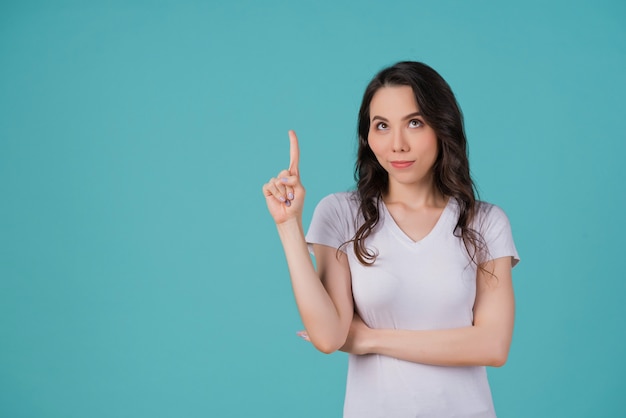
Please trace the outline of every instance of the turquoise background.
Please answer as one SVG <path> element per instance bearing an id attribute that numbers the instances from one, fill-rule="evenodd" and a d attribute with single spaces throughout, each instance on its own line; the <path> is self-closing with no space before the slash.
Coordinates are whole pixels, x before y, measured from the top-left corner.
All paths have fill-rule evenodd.
<path id="1" fill-rule="evenodd" d="M 518 305 L 514 340 L 507 366 L 488 370 L 499 417 L 614 417 L 624 413 L 626 283 L 623 266 L 625 189 L 626 3 L 618 1 L 387 1 L 55 2 L 2 1 L 0 11 L 0 417 L 339 417 L 343 401 L 346 354 L 323 355 L 295 336 L 300 325 L 280 244 L 262 196 L 261 185 L 289 163 L 287 129 L 297 129 L 302 145 L 301 173 L 308 191 L 305 224 L 321 196 L 352 187 L 357 111 L 366 82 L 381 68 L 404 59 L 422 60 L 437 69 L 452 86 L 465 113 L 473 172 L 483 199 L 499 204 L 509 215 L 522 262 L 514 271 Z"/>

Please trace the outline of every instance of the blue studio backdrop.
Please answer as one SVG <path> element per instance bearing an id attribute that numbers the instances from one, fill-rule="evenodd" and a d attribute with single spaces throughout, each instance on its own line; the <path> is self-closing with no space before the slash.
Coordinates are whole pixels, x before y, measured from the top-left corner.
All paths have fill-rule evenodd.
<path id="1" fill-rule="evenodd" d="M 326 194 L 353 188 L 357 112 L 365 85 L 379 69 L 401 60 L 421 60 L 436 68 L 452 86 L 464 111 L 473 173 L 483 199 L 498 204 L 508 213 L 522 261 L 514 271 L 517 302 L 516 328 L 508 364 L 488 372 L 499 417 L 614 417 L 624 412 L 626 286 L 623 273 L 626 139 L 623 111 L 626 94 L 626 3 L 619 1 L 333 1 L 299 2 L 275 1 L 1 1 L 0 6 L 0 416 L 13 418 L 206 417 L 340 417 L 347 361 L 345 353 L 323 355 L 294 335 L 301 328 L 280 243 L 261 194 L 261 185 L 289 163 L 287 129 L 297 130 L 301 144 L 301 174 L 307 190 L 306 225 L 317 202 Z"/>

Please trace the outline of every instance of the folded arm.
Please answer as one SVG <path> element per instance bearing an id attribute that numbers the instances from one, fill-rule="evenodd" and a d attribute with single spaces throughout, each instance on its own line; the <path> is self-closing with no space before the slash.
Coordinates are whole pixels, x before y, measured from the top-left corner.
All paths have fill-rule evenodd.
<path id="1" fill-rule="evenodd" d="M 477 275 L 477 291 L 474 309 L 474 322 L 472 326 L 451 329 L 433 330 L 422 330 L 370 329 L 356 314 L 352 322 L 348 338 L 342 350 L 355 354 L 380 354 L 412 362 L 446 366 L 471 366 L 480 365 L 500 367 L 506 362 L 512 337 L 514 318 L 514 299 L 511 272 L 511 257 L 502 257 L 487 263 L 483 266 L 487 272 L 479 269 Z"/>

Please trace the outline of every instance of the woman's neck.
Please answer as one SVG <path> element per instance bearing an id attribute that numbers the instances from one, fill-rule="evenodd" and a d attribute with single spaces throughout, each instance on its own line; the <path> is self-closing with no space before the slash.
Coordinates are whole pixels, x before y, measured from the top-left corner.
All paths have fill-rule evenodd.
<path id="1" fill-rule="evenodd" d="M 433 182 L 429 182 L 424 184 L 403 184 L 395 182 L 389 182 L 388 192 L 382 197 L 386 204 L 390 204 L 399 203 L 413 208 L 428 207 L 444 207 L 448 199 L 436 189 Z"/>

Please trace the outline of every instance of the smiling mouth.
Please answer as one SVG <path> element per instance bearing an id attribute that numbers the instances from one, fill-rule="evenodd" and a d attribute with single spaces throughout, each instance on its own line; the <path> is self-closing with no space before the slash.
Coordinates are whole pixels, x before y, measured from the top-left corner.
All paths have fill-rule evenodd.
<path id="1" fill-rule="evenodd" d="M 403 169 L 401 168 L 406 168 L 410 166 L 415 162 L 413 161 L 391 161 L 390 163 L 394 168 Z"/>

